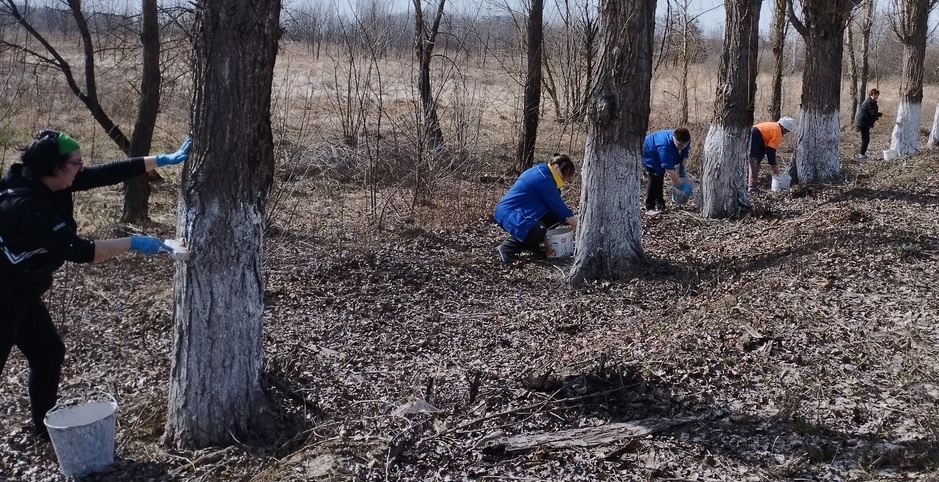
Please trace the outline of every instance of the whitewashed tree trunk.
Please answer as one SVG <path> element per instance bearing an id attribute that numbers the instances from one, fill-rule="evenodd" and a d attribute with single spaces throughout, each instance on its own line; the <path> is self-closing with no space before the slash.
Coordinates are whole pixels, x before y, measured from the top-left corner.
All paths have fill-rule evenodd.
<path id="1" fill-rule="evenodd" d="M 280 33 L 279 16 L 281 5 L 279 0 L 200 0 L 193 33 L 194 87 L 191 159 L 185 164 L 177 230 L 192 252 L 189 262 L 177 264 L 174 323 L 174 347 L 165 442 L 182 449 L 227 444 L 250 432 L 264 408 L 265 398 L 261 389 L 263 291 L 262 266 L 264 214 L 273 178 L 273 141 L 270 122 L 270 105 L 274 65 Z"/>
<path id="2" fill-rule="evenodd" d="M 919 135 L 922 111 L 924 64 L 927 35 L 928 17 L 937 0 L 895 0 L 899 5 L 897 18 L 893 26 L 898 39 L 903 46 L 903 59 L 900 92 L 901 96 L 898 104 L 896 121 L 891 136 L 891 149 L 898 151 L 899 157 L 916 153 L 920 149 Z"/>
<path id="3" fill-rule="evenodd" d="M 749 147 L 750 127 L 724 127 L 712 124 L 709 128 L 704 144 L 703 165 L 701 182 L 702 204 L 701 209 L 704 216 L 712 219 L 730 217 L 738 214 L 743 206 L 741 201 L 746 199 L 746 189 L 745 180 Z"/>
<path id="4" fill-rule="evenodd" d="M 573 286 L 580 286 L 585 280 L 625 278 L 632 275 L 644 258 L 641 242 L 640 205 L 641 147 L 648 124 L 650 106 L 655 0 L 604 0 L 600 6 L 599 61 L 587 108 L 587 131 L 580 203 L 580 217 L 574 262 L 567 281 Z"/>
<path id="5" fill-rule="evenodd" d="M 723 218 L 737 215 L 746 202 L 745 185 L 750 133 L 754 118 L 754 93 L 756 89 L 758 28 L 761 0 L 725 0 L 726 27 L 718 79 L 719 88 L 714 102 L 714 118 L 710 126 L 704 143 L 703 168 L 701 183 L 702 200 L 701 204 L 702 214 L 709 218 Z"/>
<path id="6" fill-rule="evenodd" d="M 919 140 L 919 131 L 921 119 L 922 106 L 921 103 L 911 103 L 903 99 L 898 105 L 896 121 L 892 132 L 890 148 L 898 151 L 899 156 L 904 156 L 916 153 L 920 149 Z"/>
<path id="7" fill-rule="evenodd" d="M 575 260 L 570 275 L 570 281 L 573 286 L 578 286 L 586 279 L 620 279 L 630 276 L 644 257 L 641 241 L 640 207 L 641 203 L 641 149 L 606 143 L 599 143 L 588 139 L 585 148 L 585 156 L 582 177 L 583 186 L 580 201 L 579 227 L 577 231 Z"/>
<path id="8" fill-rule="evenodd" d="M 796 146 L 793 155 L 793 165 L 797 170 L 799 182 L 807 184 L 822 183 L 837 181 L 841 179 L 842 175 L 839 153 L 840 123 L 838 112 L 801 110 L 797 130 Z"/>
<path id="9" fill-rule="evenodd" d="M 935 109 L 934 116 L 931 131 L 929 136 L 927 145 L 931 148 L 936 148 L 939 144 L 939 102 Z"/>
<path id="10" fill-rule="evenodd" d="M 862 0 L 801 0 L 804 23 L 790 10 L 790 21 L 805 41 L 806 64 L 803 72 L 802 103 L 791 172 L 795 180 L 806 184 L 836 182 L 842 179 L 839 148 L 840 128 L 841 75 L 844 46 L 844 33 L 852 8 L 860 4 Z"/>

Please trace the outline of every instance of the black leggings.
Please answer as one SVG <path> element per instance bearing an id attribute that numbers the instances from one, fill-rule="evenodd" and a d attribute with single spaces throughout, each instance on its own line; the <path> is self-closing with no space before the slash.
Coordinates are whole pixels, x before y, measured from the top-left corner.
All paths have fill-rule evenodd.
<path id="1" fill-rule="evenodd" d="M 858 129 L 860 133 L 861 138 L 860 149 L 860 155 L 866 155 L 870 140 L 870 128 L 860 127 Z"/>
<path id="2" fill-rule="evenodd" d="M 564 222 L 565 220 L 549 212 L 541 218 L 534 225 L 526 236 L 524 240 L 520 241 L 511 236 L 502 243 L 503 249 L 512 254 L 518 254 L 523 250 L 534 251 L 539 251 L 539 246 L 544 240 L 548 229 L 556 224 Z"/>
<path id="3" fill-rule="evenodd" d="M 43 421 L 45 415 L 56 403 L 58 385 L 66 348 L 54 326 L 48 311 L 41 299 L 41 292 L 37 294 L 34 290 L 24 289 L 20 286 L 9 286 L 10 281 L 0 285 L 0 306 L 5 311 L 0 316 L 0 374 L 2 374 L 5 363 L 13 346 L 18 347 L 27 360 L 29 368 L 28 390 L 30 401 L 33 424 L 37 433 L 42 433 L 46 431 Z"/>

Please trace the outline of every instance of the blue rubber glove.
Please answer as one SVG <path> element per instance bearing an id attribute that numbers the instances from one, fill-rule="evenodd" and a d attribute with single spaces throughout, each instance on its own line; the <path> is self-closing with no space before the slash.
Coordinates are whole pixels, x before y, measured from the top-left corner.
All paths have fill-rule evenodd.
<path id="1" fill-rule="evenodd" d="M 130 237 L 130 250 L 136 251 L 146 255 L 153 255 L 163 251 L 171 252 L 172 250 L 161 241 L 153 237 L 136 235 Z"/>
<path id="2" fill-rule="evenodd" d="M 685 178 L 686 176 L 685 162 L 683 161 L 679 163 L 678 170 L 678 174 L 680 178 Z"/>
<path id="3" fill-rule="evenodd" d="M 693 188 L 691 183 L 685 180 L 683 180 L 683 181 L 680 186 L 679 186 L 682 192 L 687 196 L 691 196 L 693 193 Z"/>
<path id="4" fill-rule="evenodd" d="M 175 153 L 169 154 L 162 154 L 156 155 L 156 163 L 159 168 L 167 165 L 175 165 L 185 161 L 188 157 L 191 144 L 191 139 L 187 136 L 180 148 Z"/>

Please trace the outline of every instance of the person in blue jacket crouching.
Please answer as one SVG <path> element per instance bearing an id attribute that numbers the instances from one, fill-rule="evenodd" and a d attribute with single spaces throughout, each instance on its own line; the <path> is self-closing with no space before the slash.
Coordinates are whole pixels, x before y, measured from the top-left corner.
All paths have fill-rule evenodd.
<path id="1" fill-rule="evenodd" d="M 684 182 L 685 172 L 685 162 L 689 154 L 691 137 L 688 129 L 682 127 L 672 130 L 660 130 L 647 135 L 644 140 L 642 154 L 642 162 L 649 179 L 645 203 L 648 215 L 657 215 L 665 211 L 664 188 L 664 179 L 666 175 L 670 178 L 672 185 L 680 188 L 685 195 L 690 196 L 692 188 L 690 184 Z"/>
<path id="2" fill-rule="evenodd" d="M 577 218 L 561 197 L 561 186 L 572 179 L 575 173 L 574 163 L 568 155 L 555 153 L 550 162 L 537 165 L 523 172 L 514 184 L 497 205 L 494 214 L 495 221 L 511 236 L 496 249 L 503 264 L 509 264 L 516 260 L 521 250 L 538 251 L 550 226 L 563 222 L 576 228 Z"/>

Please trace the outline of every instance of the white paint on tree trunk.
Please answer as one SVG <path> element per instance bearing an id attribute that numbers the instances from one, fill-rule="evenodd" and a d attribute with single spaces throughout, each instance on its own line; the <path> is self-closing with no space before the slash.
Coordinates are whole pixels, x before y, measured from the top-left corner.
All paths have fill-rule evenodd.
<path id="1" fill-rule="evenodd" d="M 842 181 L 842 176 L 839 147 L 840 135 L 840 121 L 837 111 L 826 112 L 815 110 L 802 110 L 797 128 L 797 138 L 793 155 L 793 162 L 797 169 L 799 182 L 807 184 L 819 184 Z M 780 162 L 781 168 L 784 162 Z"/>
<path id="2" fill-rule="evenodd" d="M 922 103 L 914 103 L 904 99 L 898 105 L 896 121 L 892 132 L 890 148 L 897 151 L 900 156 L 905 156 L 914 154 L 920 149 L 919 138 L 919 133 L 922 107 Z"/>
<path id="3" fill-rule="evenodd" d="M 935 109 L 934 116 L 931 131 L 928 139 L 927 146 L 933 148 L 939 146 L 939 104 L 938 102 Z"/>
<path id="4" fill-rule="evenodd" d="M 742 192 L 745 188 L 745 179 L 749 154 L 749 145 L 750 127 L 734 128 L 712 124 L 709 128 L 704 144 L 702 176 L 701 181 L 702 203 L 700 207 L 704 216 L 712 219 L 729 217 L 735 215 L 741 207 L 739 200 Z"/>
<path id="5" fill-rule="evenodd" d="M 641 244 L 640 200 L 641 184 L 641 150 L 629 149 L 617 142 L 610 143 L 598 142 L 588 137 L 585 149 L 579 220 L 576 236 L 574 265 L 571 270 L 571 281 L 575 286 L 585 279 L 620 279 L 630 275 L 644 255 Z"/>
<path id="6" fill-rule="evenodd" d="M 227 202 L 212 194 L 191 191 L 184 194 L 180 208 L 179 231 L 190 247 L 192 255 L 188 263 L 177 265 L 175 310 L 174 351 L 177 355 L 172 367 L 173 373 L 169 396 L 171 408 L 167 417 L 167 434 L 182 445 L 188 445 L 187 440 L 227 440 L 233 434 L 246 433 L 250 428 L 242 423 L 256 419 L 257 400 L 262 394 L 260 383 L 263 306 L 263 280 L 260 274 L 263 233 L 263 218 L 257 206 L 243 202 Z"/>

